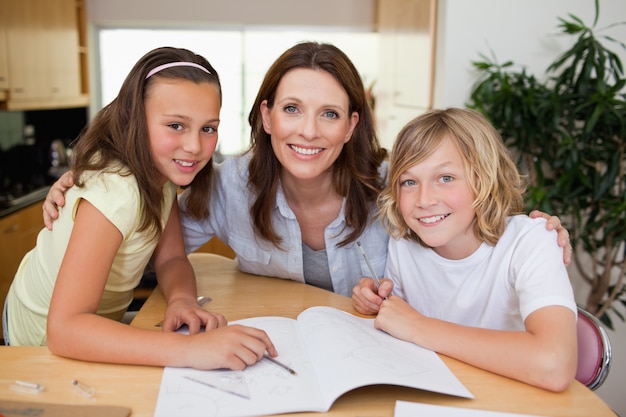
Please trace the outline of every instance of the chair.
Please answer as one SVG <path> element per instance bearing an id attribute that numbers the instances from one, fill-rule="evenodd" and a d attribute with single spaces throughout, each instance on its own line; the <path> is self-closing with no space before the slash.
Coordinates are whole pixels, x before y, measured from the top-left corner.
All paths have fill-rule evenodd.
<path id="1" fill-rule="evenodd" d="M 611 344 L 607 333 L 597 318 L 579 306 L 578 309 L 577 332 L 578 348 L 578 366 L 575 378 L 590 389 L 595 390 L 601 386 L 608 375 L 611 364 Z"/>

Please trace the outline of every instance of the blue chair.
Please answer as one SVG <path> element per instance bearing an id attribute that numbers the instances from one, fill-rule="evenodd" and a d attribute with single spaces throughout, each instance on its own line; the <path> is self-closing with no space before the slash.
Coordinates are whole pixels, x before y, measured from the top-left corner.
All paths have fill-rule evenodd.
<path id="1" fill-rule="evenodd" d="M 579 305 L 578 310 L 577 330 L 578 350 L 578 366 L 575 378 L 590 389 L 595 390 L 602 385 L 608 375 L 611 364 L 611 344 L 607 333 L 598 319 Z"/>

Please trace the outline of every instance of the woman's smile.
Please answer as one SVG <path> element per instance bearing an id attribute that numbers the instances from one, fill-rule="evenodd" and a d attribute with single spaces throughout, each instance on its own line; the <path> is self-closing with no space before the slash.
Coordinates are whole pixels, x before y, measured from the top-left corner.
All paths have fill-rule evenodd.
<path id="1" fill-rule="evenodd" d="M 323 151 L 325 149 L 317 147 L 315 148 L 308 147 L 304 147 L 296 145 L 289 145 L 289 146 L 292 150 L 298 154 L 305 155 L 315 155 Z"/>

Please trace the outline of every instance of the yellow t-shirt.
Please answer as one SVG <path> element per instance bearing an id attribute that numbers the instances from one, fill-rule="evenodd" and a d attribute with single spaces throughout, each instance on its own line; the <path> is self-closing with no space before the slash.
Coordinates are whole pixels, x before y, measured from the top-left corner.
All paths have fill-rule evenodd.
<path id="1" fill-rule="evenodd" d="M 91 172 L 85 174 L 86 181 L 83 187 L 73 187 L 65 194 L 66 204 L 60 211 L 59 217 L 54 223 L 52 232 L 45 228 L 38 234 L 36 247 L 26 254 L 19 267 L 7 297 L 9 338 L 11 345 L 46 345 L 46 324 L 50 300 L 61 263 L 69 240 L 78 206 L 81 199 L 87 200 L 115 225 L 123 236 L 123 241 L 114 259 L 97 314 L 120 320 L 133 298 L 133 291 L 139 283 L 145 268 L 158 242 L 158 238 L 153 237 L 145 232 L 138 233 L 140 218 L 140 196 L 136 180 L 133 175 L 123 176 L 115 173 Z M 164 205 L 161 219 L 164 227 L 169 216 L 172 204 L 176 195 L 176 186 L 168 181 L 164 188 Z M 84 279 L 89 279 L 89 271 L 84 271 Z"/>

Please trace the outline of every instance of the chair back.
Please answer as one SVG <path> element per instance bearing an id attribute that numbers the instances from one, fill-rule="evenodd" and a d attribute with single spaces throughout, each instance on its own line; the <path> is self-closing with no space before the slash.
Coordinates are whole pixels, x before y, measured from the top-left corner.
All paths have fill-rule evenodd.
<path id="1" fill-rule="evenodd" d="M 578 309 L 577 332 L 578 348 L 578 366 L 575 378 L 590 389 L 594 390 L 601 386 L 608 375 L 611 364 L 611 344 L 607 333 L 597 318 L 579 306 Z"/>

